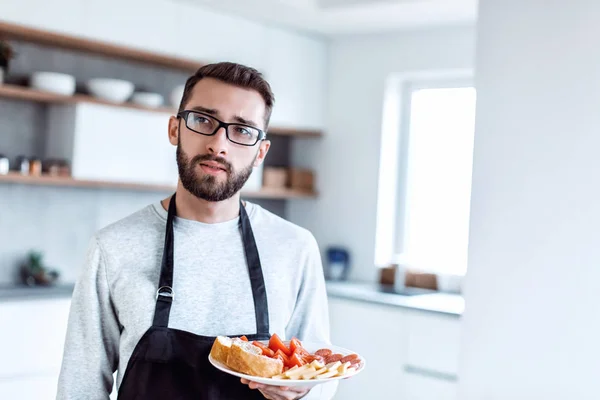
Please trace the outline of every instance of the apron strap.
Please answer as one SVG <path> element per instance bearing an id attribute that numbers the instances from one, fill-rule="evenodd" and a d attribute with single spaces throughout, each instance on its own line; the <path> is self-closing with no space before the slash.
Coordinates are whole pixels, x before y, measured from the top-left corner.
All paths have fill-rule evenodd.
<path id="1" fill-rule="evenodd" d="M 240 228 L 253 296 L 256 322 L 257 334 L 269 335 L 269 315 L 266 289 L 259 255 L 249 218 L 243 204 L 240 201 Z M 176 197 L 174 193 L 169 204 L 160 276 L 158 288 L 156 295 L 156 304 L 153 322 L 153 326 L 162 327 L 168 327 L 171 305 L 174 300 L 173 281 L 174 259 L 174 245 L 173 222 L 176 215 Z"/>
<path id="2" fill-rule="evenodd" d="M 269 334 L 269 314 L 265 283 L 258 251 L 248 215 L 242 203 L 240 201 L 240 225 L 247 265 L 253 294 L 256 322 L 257 334 Z"/>
<path id="3" fill-rule="evenodd" d="M 176 214 L 175 194 L 173 194 L 169 204 L 166 228 L 165 233 L 165 238 L 158 289 L 156 295 L 156 303 L 153 324 L 154 326 L 167 327 L 169 318 L 172 301 L 174 300 L 173 283 L 174 245 L 173 221 Z"/>

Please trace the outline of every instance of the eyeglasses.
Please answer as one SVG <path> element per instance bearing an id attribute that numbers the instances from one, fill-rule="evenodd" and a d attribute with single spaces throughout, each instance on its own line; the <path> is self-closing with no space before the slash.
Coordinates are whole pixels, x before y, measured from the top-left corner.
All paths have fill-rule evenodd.
<path id="1" fill-rule="evenodd" d="M 183 110 L 176 115 L 184 120 L 187 128 L 197 133 L 208 136 L 215 135 L 218 130 L 222 127 L 226 129 L 226 135 L 227 139 L 236 144 L 247 146 L 253 146 L 259 141 L 265 138 L 266 133 L 260 129 L 252 126 L 238 123 L 226 123 L 210 115 L 195 111 Z"/>

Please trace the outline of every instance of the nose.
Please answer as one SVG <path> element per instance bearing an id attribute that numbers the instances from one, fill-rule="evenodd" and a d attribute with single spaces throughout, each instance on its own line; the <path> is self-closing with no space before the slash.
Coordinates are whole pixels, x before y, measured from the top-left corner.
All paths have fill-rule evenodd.
<path id="1" fill-rule="evenodd" d="M 209 137 L 209 141 L 207 143 L 207 151 L 212 154 L 221 155 L 227 154 L 228 140 L 226 136 L 226 131 L 224 127 L 221 127 L 215 134 Z"/>

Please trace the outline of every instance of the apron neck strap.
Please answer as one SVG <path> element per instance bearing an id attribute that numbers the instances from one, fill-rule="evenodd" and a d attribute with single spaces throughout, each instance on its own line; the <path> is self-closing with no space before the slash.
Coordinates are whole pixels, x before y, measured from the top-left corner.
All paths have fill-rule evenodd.
<path id="1" fill-rule="evenodd" d="M 257 334 L 269 334 L 269 315 L 266 289 L 259 255 L 254 236 L 246 210 L 240 201 L 240 228 L 244 246 L 244 250 L 246 259 L 253 296 L 256 322 Z"/>
<path id="2" fill-rule="evenodd" d="M 246 210 L 240 200 L 240 212 L 239 227 L 241 232 L 254 302 L 257 334 L 269 334 L 269 317 L 266 290 L 260 259 L 254 236 Z M 168 327 L 169 316 L 172 303 L 176 297 L 173 288 L 174 250 L 174 243 L 173 222 L 176 215 L 176 197 L 174 193 L 169 203 L 164 245 L 160 276 L 158 288 L 156 295 L 156 303 L 153 326 Z"/>

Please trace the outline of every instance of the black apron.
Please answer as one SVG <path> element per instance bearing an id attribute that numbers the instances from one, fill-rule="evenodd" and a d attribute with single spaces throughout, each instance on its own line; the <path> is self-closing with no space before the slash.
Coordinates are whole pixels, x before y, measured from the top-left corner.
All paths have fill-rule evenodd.
<path id="1" fill-rule="evenodd" d="M 176 214 L 175 194 L 169 203 L 164 249 L 153 324 L 138 342 L 130 359 L 118 392 L 118 400 L 144 399 L 194 400 L 265 399 L 258 390 L 253 390 L 242 384 L 239 378 L 222 372 L 211 365 L 208 359 L 215 337 L 200 336 L 189 332 L 168 327 L 170 309 L 176 293 L 173 289 L 173 221 Z M 243 205 L 240 202 L 240 227 L 253 295 L 256 321 L 256 334 L 242 333 L 229 337 L 246 335 L 249 340 L 266 340 L 270 339 L 268 309 L 266 291 L 259 256 L 248 216 Z"/>

